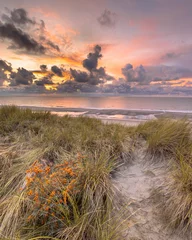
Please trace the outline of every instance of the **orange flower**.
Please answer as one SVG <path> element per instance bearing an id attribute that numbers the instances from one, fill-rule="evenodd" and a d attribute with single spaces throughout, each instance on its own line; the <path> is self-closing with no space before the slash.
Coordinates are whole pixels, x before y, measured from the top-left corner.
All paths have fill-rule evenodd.
<path id="1" fill-rule="evenodd" d="M 50 167 L 48 166 L 45 168 L 45 172 L 48 174 L 50 171 Z"/>
<path id="2" fill-rule="evenodd" d="M 67 182 L 68 181 L 64 178 L 62 181 L 63 184 L 66 184 Z"/>
<path id="3" fill-rule="evenodd" d="M 55 191 L 52 191 L 50 195 L 52 197 L 54 197 L 56 193 Z"/>
<path id="4" fill-rule="evenodd" d="M 50 184 L 50 180 L 46 180 L 45 182 L 48 186 Z"/>
<path id="5" fill-rule="evenodd" d="M 29 195 L 27 196 L 32 196 L 33 195 L 33 191 L 31 190 L 29 190 L 27 194 Z"/>
<path id="6" fill-rule="evenodd" d="M 50 207 L 48 205 L 46 208 L 45 206 L 45 211 L 49 211 Z"/>
<path id="7" fill-rule="evenodd" d="M 34 199 L 34 201 L 38 202 L 39 200 L 38 192 L 37 194 L 36 192 Z"/>
<path id="8" fill-rule="evenodd" d="M 35 179 L 32 178 L 27 176 L 26 178 L 27 184 L 28 185 Z"/>
<path id="9" fill-rule="evenodd" d="M 56 173 L 52 173 L 50 176 L 50 178 L 52 178 L 56 176 L 57 174 Z"/>

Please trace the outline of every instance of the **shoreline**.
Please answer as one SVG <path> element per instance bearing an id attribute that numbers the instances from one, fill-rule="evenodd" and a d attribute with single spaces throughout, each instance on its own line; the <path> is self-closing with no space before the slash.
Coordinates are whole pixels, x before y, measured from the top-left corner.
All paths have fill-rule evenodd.
<path id="1" fill-rule="evenodd" d="M 145 110 L 139 109 L 114 109 L 110 108 L 106 109 L 100 108 L 76 108 L 56 107 L 51 107 L 31 106 L 17 106 L 23 109 L 29 108 L 35 111 L 49 111 L 56 114 L 61 115 L 67 115 L 67 114 L 71 115 L 71 114 L 76 116 L 80 115 L 89 116 L 91 117 L 91 115 L 96 116 L 103 118 L 102 115 L 108 116 L 117 116 L 117 120 L 146 120 L 145 119 L 145 116 L 154 116 L 154 119 L 162 117 L 171 118 L 181 119 L 186 117 L 192 120 L 192 112 L 190 111 L 185 111 L 165 110 L 157 110 L 143 109 Z M 119 116 L 129 117 L 126 119 L 118 119 L 118 115 Z M 151 118 L 150 117 L 146 119 L 147 120 L 151 120 Z M 143 117 L 144 119 L 141 118 Z M 108 119 L 111 120 L 113 119 Z"/>
<path id="2" fill-rule="evenodd" d="M 177 119 L 188 118 L 192 123 L 192 112 L 188 111 L 180 111 L 164 110 L 136 109 L 117 109 L 89 108 L 75 108 L 55 107 L 51 107 L 31 106 L 16 106 L 22 109 L 30 109 L 34 111 L 49 111 L 53 114 L 60 115 L 58 116 L 63 116 L 68 115 L 73 117 L 84 116 L 100 119 L 102 122 L 107 123 L 114 123 L 129 126 L 136 126 L 140 124 L 141 123 L 145 123 L 146 121 L 158 119 L 162 117 L 169 118 Z"/>
<path id="3" fill-rule="evenodd" d="M 131 116 L 140 115 L 146 115 L 153 114 L 157 116 L 160 114 L 165 115 L 171 115 L 184 116 L 188 116 L 192 117 L 192 111 L 183 111 L 177 110 L 179 111 L 173 110 L 162 110 L 142 109 L 127 109 L 99 108 L 80 108 L 60 107 L 53 107 L 33 106 L 29 106 L 25 105 L 19 106 L 20 105 L 16 106 L 22 109 L 24 109 L 29 108 L 35 111 L 41 111 L 62 112 L 77 112 L 81 113 L 82 112 L 86 112 L 86 114 L 97 114 L 116 115 L 118 114 Z"/>

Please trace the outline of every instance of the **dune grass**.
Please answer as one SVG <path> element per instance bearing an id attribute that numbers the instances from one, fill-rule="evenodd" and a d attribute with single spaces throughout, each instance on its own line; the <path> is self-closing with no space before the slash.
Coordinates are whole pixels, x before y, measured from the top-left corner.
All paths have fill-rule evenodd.
<path id="1" fill-rule="evenodd" d="M 164 214 L 167 220 L 168 224 L 175 228 L 179 228 L 180 230 L 184 232 L 188 230 L 192 233 L 192 146 L 191 123 L 186 119 L 177 120 L 169 119 L 158 119 L 160 120 L 151 121 L 139 126 L 135 131 L 146 140 L 147 144 L 147 158 L 151 158 L 153 161 L 159 162 L 166 161 L 170 169 L 169 173 L 163 185 L 161 186 L 160 191 L 163 195 L 162 202 L 160 203 L 161 209 L 164 209 Z"/>
<path id="2" fill-rule="evenodd" d="M 148 148 L 147 147 L 147 152 L 150 156 L 158 158 L 158 162 L 161 159 L 169 158 L 174 157 L 177 152 L 178 149 L 185 148 L 185 146 L 189 144 L 191 140 L 191 128 L 190 123 L 189 121 L 185 119 L 179 120 L 175 120 L 162 118 L 162 119 L 147 122 L 144 124 L 139 126 L 137 130 L 138 133 L 145 139 L 146 139 Z"/>
<path id="3" fill-rule="evenodd" d="M 53 238 L 58 239 L 91 239 L 95 240 L 120 239 L 120 228 L 117 230 L 117 225 L 121 226 L 121 221 L 124 222 L 124 217 L 118 221 L 119 216 L 115 214 L 116 202 L 114 196 L 115 193 L 110 180 L 112 171 L 126 158 L 128 162 L 132 152 L 133 145 L 130 140 L 130 137 L 133 133 L 133 129 L 114 124 L 108 125 L 103 124 L 100 120 L 83 117 L 73 118 L 68 116 L 60 117 L 52 115 L 48 112 L 34 112 L 28 109 L 20 109 L 14 106 L 5 106 L 0 108 L 0 223 L 0 238 L 5 239 L 43 239 L 43 237 L 49 239 Z"/>
<path id="4" fill-rule="evenodd" d="M 74 118 L 67 116 L 59 117 L 48 112 L 34 112 L 29 109 L 23 109 L 13 106 L 0 107 L 0 239 L 11 240 L 47 239 L 82 240 L 122 240 L 121 232 L 124 226 L 128 226 L 126 219 L 127 211 L 118 211 L 118 194 L 111 183 L 112 172 L 120 165 L 126 161 L 131 162 L 135 148 L 141 147 L 141 141 L 145 140 L 147 147 L 147 156 L 154 161 L 170 162 L 170 170 L 166 180 L 161 190 L 163 197 L 162 204 L 167 215 L 168 223 L 175 227 L 183 230 L 192 229 L 192 151 L 191 124 L 185 119 L 181 120 L 161 119 L 147 122 L 136 127 L 128 127 L 115 124 L 104 124 L 100 120 L 83 117 Z"/>

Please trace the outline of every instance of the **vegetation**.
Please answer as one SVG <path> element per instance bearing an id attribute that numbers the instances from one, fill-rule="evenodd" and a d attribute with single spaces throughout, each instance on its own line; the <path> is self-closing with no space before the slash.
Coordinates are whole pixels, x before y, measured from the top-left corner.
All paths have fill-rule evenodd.
<path id="1" fill-rule="evenodd" d="M 126 129 L 122 126 L 118 125 L 104 125 L 100 120 L 84 117 L 72 118 L 68 116 L 62 117 L 52 115 L 48 112 L 33 112 L 29 109 L 23 110 L 13 106 L 9 107 L 5 107 L 0 108 L 0 223 L 0 236 L 4 239 L 37 239 L 41 238 L 54 239 L 119 239 L 120 235 L 117 228 L 125 220 L 117 220 L 119 217 L 115 212 L 116 203 L 113 196 L 115 193 L 110 180 L 110 174 L 122 161 L 122 154 L 129 160 L 132 150 L 132 144 L 128 136 L 132 134 L 133 129 Z"/>
<path id="2" fill-rule="evenodd" d="M 154 160 L 169 163 L 170 170 L 167 176 L 167 180 L 161 190 L 163 195 L 162 204 L 167 214 L 168 223 L 177 228 L 192 229 L 192 149 L 191 124 L 185 119 L 181 120 L 161 119 L 147 122 L 137 127 L 128 127 L 115 124 L 104 124 L 100 120 L 83 117 L 74 118 L 67 116 L 59 117 L 48 112 L 34 112 L 28 109 L 23 110 L 13 106 L 5 106 L 0 108 L 0 229 L 0 239 L 13 240 L 45 239 L 84 240 L 109 240 L 122 239 L 121 232 L 126 222 L 126 211 L 121 212 L 116 211 L 119 207 L 115 197 L 117 193 L 111 182 L 111 173 L 126 161 L 131 161 L 135 147 L 139 147 L 142 140 L 146 141 L 147 147 L 146 154 Z"/>
<path id="3" fill-rule="evenodd" d="M 164 197 L 161 204 L 161 208 L 164 208 L 164 212 L 166 216 L 168 223 L 174 227 L 181 228 L 179 229 L 183 231 L 187 230 L 192 231 L 192 147 L 191 124 L 187 119 L 178 120 L 164 119 L 158 119 L 160 120 L 151 121 L 139 126 L 136 131 L 141 136 L 147 141 L 147 157 L 151 157 L 153 161 L 157 161 L 158 162 L 163 160 L 167 162 L 170 170 L 165 182 L 164 183 L 161 188 L 161 192 Z"/>

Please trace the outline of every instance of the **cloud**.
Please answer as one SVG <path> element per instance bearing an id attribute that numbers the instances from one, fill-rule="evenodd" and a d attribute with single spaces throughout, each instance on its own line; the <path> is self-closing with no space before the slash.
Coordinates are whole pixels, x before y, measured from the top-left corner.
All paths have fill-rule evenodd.
<path id="1" fill-rule="evenodd" d="M 7 72 L 10 72 L 11 74 L 12 70 L 12 65 L 6 61 L 5 61 L 1 59 L 0 60 L 0 85 L 3 85 L 3 82 L 6 80 L 8 80 L 8 77 Z"/>
<path id="2" fill-rule="evenodd" d="M 94 48 L 94 52 L 93 53 L 89 53 L 87 57 L 87 59 L 83 60 L 83 67 L 87 69 L 87 70 L 91 72 L 92 70 L 96 69 L 98 65 L 98 61 L 102 56 L 103 55 L 99 53 L 101 52 L 101 47 L 98 45 L 97 44 Z"/>
<path id="3" fill-rule="evenodd" d="M 100 87 L 86 83 L 78 82 L 69 80 L 64 83 L 59 85 L 57 89 L 57 92 L 72 92 L 70 93 L 75 92 L 98 92 L 100 89 Z"/>
<path id="4" fill-rule="evenodd" d="M 0 38 L 3 39 L 11 40 L 12 41 L 12 45 L 8 48 L 17 49 L 24 49 L 31 52 L 39 54 L 44 54 L 46 50 L 46 48 L 35 40 L 36 39 L 31 38 L 28 34 L 24 32 L 20 29 L 15 27 L 13 24 L 8 23 L 2 24 L 4 23 L 0 23 Z"/>
<path id="5" fill-rule="evenodd" d="M 113 77 L 110 76 L 105 73 L 105 70 L 103 73 L 103 69 L 105 68 L 101 68 L 97 69 L 91 73 L 87 74 L 89 73 L 82 71 L 70 68 L 70 72 L 73 78 L 76 82 L 83 83 L 87 83 L 93 85 L 97 85 L 101 83 L 104 83 L 106 79 L 111 80 L 112 80 Z"/>
<path id="6" fill-rule="evenodd" d="M 35 83 L 37 86 L 52 85 L 54 84 L 52 80 L 51 81 L 52 75 L 47 75 L 49 76 L 46 76 L 40 79 L 35 81 Z"/>
<path id="7" fill-rule="evenodd" d="M 105 9 L 104 11 L 98 19 L 97 19 L 100 25 L 106 27 L 110 28 L 115 26 L 117 21 L 117 17 L 116 13 L 112 12 L 109 10 Z"/>
<path id="8" fill-rule="evenodd" d="M 97 85 L 105 82 L 106 81 L 111 81 L 115 78 L 107 74 L 104 67 L 97 68 L 98 64 L 98 60 L 102 57 L 101 50 L 101 46 L 97 45 L 96 44 L 93 50 L 94 50 L 94 52 L 90 52 L 87 57 L 87 59 L 83 60 L 83 67 L 85 67 L 89 72 L 89 73 L 82 71 L 70 68 L 70 72 L 73 78 L 76 82 L 85 83 L 87 83 L 93 85 Z"/>
<path id="9" fill-rule="evenodd" d="M 55 42 L 57 38 L 49 33 L 46 29 L 45 23 L 43 20 L 37 21 L 28 17 L 28 14 L 26 10 L 22 8 L 12 10 L 11 12 L 8 8 L 8 14 L 2 14 L 2 22 L 0 22 L 0 38 L 4 39 L 11 40 L 11 45 L 7 48 L 15 50 L 21 50 L 23 49 L 29 51 L 32 53 L 45 54 L 45 52 L 51 53 L 60 52 L 60 47 Z M 53 36 L 54 41 L 50 40 Z"/>
<path id="10" fill-rule="evenodd" d="M 28 17 L 28 14 L 26 10 L 22 8 L 17 8 L 19 9 L 15 9 L 12 11 L 11 12 L 8 8 L 7 10 L 9 14 L 10 15 L 6 14 L 3 14 L 2 16 L 2 20 L 8 23 L 12 24 L 21 25 L 23 26 L 29 24 L 35 25 L 36 23 L 36 21 Z"/>
<path id="11" fill-rule="evenodd" d="M 51 48 L 56 50 L 56 51 L 60 52 L 60 50 L 59 46 L 53 43 L 52 41 L 48 40 L 47 43 Z"/>
<path id="12" fill-rule="evenodd" d="M 155 66 L 146 66 L 147 72 L 152 81 L 156 82 L 157 81 L 168 81 L 177 80 L 183 78 L 192 78 L 192 71 L 191 69 L 179 66 L 170 66 L 162 65 L 159 65 Z"/>
<path id="13" fill-rule="evenodd" d="M 34 79 L 35 79 L 35 77 L 32 72 L 27 70 L 24 68 L 18 68 L 17 72 L 12 72 L 10 76 L 10 86 L 25 85 L 30 85 L 32 84 Z"/>
<path id="14" fill-rule="evenodd" d="M 78 70 L 70 68 L 70 72 L 72 76 L 76 82 L 84 83 L 89 81 L 89 77 L 88 73 Z"/>
<path id="15" fill-rule="evenodd" d="M 150 81 L 147 75 L 145 68 L 141 65 L 134 69 L 133 68 L 133 67 L 130 63 L 126 65 L 124 66 L 126 67 L 122 68 L 122 73 L 125 77 L 125 80 L 130 83 L 133 82 L 140 84 L 148 84 Z"/>
<path id="16" fill-rule="evenodd" d="M 70 68 L 70 71 L 71 75 L 76 82 L 83 83 L 87 83 L 93 85 L 97 85 L 101 83 L 104 83 L 104 81 L 113 79 L 114 78 L 107 74 L 106 75 L 105 68 L 101 67 L 97 69 L 98 64 L 98 60 L 102 57 L 101 52 L 101 47 L 98 45 L 97 44 L 94 48 L 94 52 L 89 53 L 87 57 L 87 59 L 83 60 L 83 67 L 85 67 L 89 72 L 89 73 L 82 71 Z"/>
<path id="17" fill-rule="evenodd" d="M 127 83 L 122 83 L 118 84 L 119 83 L 115 84 L 110 84 L 102 86 L 101 91 L 104 93 L 117 93 L 121 94 L 130 93 L 130 89 L 131 89 L 130 85 Z"/>
<path id="18" fill-rule="evenodd" d="M 0 60 L 0 71 L 7 71 L 11 72 L 12 70 L 12 65 L 6 61 L 5 61 L 1 59 Z"/>
<path id="19" fill-rule="evenodd" d="M 40 66 L 41 71 L 46 72 L 48 68 L 46 67 L 48 66 L 43 64 L 41 65 Z"/>
<path id="20" fill-rule="evenodd" d="M 51 67 L 51 71 L 56 75 L 60 77 L 63 77 L 63 72 L 66 71 L 62 68 L 60 68 L 55 65 Z"/>

